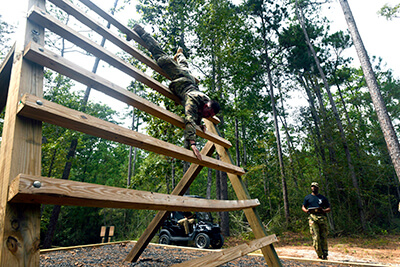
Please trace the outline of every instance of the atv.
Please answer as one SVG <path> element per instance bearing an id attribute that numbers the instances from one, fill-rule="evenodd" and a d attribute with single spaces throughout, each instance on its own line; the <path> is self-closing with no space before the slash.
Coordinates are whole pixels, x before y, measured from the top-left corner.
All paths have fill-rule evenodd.
<path id="1" fill-rule="evenodd" d="M 168 244 L 184 245 L 186 246 L 190 243 L 194 243 L 196 247 L 201 248 L 207 248 L 211 245 L 212 248 L 217 249 L 222 248 L 224 241 L 223 237 L 221 234 L 220 228 L 218 224 L 213 223 L 213 219 L 210 212 L 195 212 L 195 223 L 190 225 L 191 231 L 187 236 L 185 233 L 184 227 L 178 223 L 179 220 L 184 218 L 183 212 L 171 212 L 169 217 L 163 224 L 162 228 L 159 233 L 159 244 Z"/>

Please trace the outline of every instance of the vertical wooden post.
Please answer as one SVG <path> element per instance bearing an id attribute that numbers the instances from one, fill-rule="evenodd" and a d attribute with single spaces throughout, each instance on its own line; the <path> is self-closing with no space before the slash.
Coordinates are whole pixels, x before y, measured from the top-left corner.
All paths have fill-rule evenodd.
<path id="1" fill-rule="evenodd" d="M 115 227 L 114 226 L 110 226 L 109 228 L 108 241 L 109 242 L 111 242 L 111 240 L 114 234 L 114 231 Z"/>
<path id="2" fill-rule="evenodd" d="M 102 226 L 101 229 L 100 236 L 102 239 L 101 238 L 101 243 L 104 243 L 105 239 L 106 231 L 106 226 Z"/>
<path id="3" fill-rule="evenodd" d="M 244 212 L 247 219 L 251 227 L 254 234 L 257 239 L 267 236 L 264 228 L 257 212 L 255 208 L 251 209 L 245 209 Z M 239 200 L 251 199 L 249 194 L 240 177 L 236 175 L 228 173 L 228 176 L 231 182 L 233 188 Z M 272 244 L 261 249 L 262 252 L 267 262 L 268 266 L 275 267 L 282 266 L 278 256 Z M 219 145 L 215 144 L 216 150 L 219 155 L 221 160 L 227 163 L 234 164 L 227 150 L 223 147 Z M 204 120 L 206 125 L 207 129 L 213 133 L 220 135 L 214 124 L 208 120 Z"/>
<path id="4" fill-rule="evenodd" d="M 39 266 L 40 220 L 40 205 L 26 204 L 7 204 L 8 188 L 10 181 L 20 173 L 36 175 L 41 175 L 41 159 L 42 123 L 34 120 L 17 117 L 17 108 L 20 98 L 25 92 L 42 97 L 43 87 L 43 68 L 33 63 L 23 60 L 23 49 L 30 42 L 35 42 L 44 45 L 44 28 L 27 21 L 23 40 L 18 42 L 15 51 L 8 95 L 0 153 L 0 247 L 0 266 Z M 27 0 L 29 10 L 34 4 L 43 9 L 45 8 L 45 0 Z"/>

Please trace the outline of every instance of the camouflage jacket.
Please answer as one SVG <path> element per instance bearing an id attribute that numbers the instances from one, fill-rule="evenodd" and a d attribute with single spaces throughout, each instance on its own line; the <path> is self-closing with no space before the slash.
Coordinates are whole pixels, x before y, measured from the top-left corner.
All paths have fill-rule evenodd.
<path id="1" fill-rule="evenodd" d="M 181 77 L 171 82 L 170 87 L 173 92 L 179 96 L 185 109 L 185 131 L 184 136 L 186 141 L 192 140 L 196 140 L 196 131 L 195 126 L 201 124 L 202 115 L 200 110 L 210 99 L 208 96 L 200 91 L 193 81 L 185 77 Z"/>

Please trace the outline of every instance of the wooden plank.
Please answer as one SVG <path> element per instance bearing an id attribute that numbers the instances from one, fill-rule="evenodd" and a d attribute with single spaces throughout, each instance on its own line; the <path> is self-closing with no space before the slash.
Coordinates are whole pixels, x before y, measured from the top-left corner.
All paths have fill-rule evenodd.
<path id="1" fill-rule="evenodd" d="M 105 237 L 106 230 L 106 226 L 101 226 L 100 238 L 101 237 Z"/>
<path id="2" fill-rule="evenodd" d="M 28 14 L 28 19 L 40 25 L 41 25 L 73 43 L 97 57 L 141 82 L 165 96 L 173 100 L 177 103 L 181 102 L 179 98 L 174 94 L 171 91 L 168 87 L 162 84 L 125 61 L 108 51 L 103 47 L 92 41 L 88 38 L 77 32 L 45 12 L 45 11 L 37 7 L 33 7 Z"/>
<path id="3" fill-rule="evenodd" d="M 271 235 L 265 237 L 248 242 L 249 243 L 242 244 L 232 248 L 222 250 L 222 251 L 211 253 L 205 256 L 181 263 L 172 265 L 171 267 L 190 267 L 205 266 L 209 267 L 218 266 L 243 256 L 254 251 L 269 245 L 272 243 L 277 241 L 276 235 Z"/>
<path id="4" fill-rule="evenodd" d="M 134 40 L 146 48 L 148 48 L 147 44 L 142 40 L 138 34 L 130 29 L 120 22 L 113 16 L 109 14 L 100 8 L 92 2 L 89 0 L 79 0 L 84 4 L 90 9 L 95 12 L 100 16 L 111 24 L 113 25 L 124 34 L 126 35 L 128 40 L 134 39 L 132 40 Z"/>
<path id="5" fill-rule="evenodd" d="M 35 43 L 31 43 L 26 47 L 24 57 L 41 65 L 56 71 L 61 74 L 69 77 L 77 81 L 125 103 L 133 106 L 145 112 L 170 123 L 182 129 L 185 129 L 184 119 L 177 115 L 160 107 L 145 99 L 140 97 L 133 93 L 83 68 L 78 65 L 73 63 L 51 51 L 44 48 Z M 209 131 L 204 132 L 196 125 L 196 134 L 201 137 L 228 148 L 233 145 L 228 140 L 224 139 L 218 135 L 214 134 Z"/>
<path id="6" fill-rule="evenodd" d="M 21 172 L 40 175 L 41 171 L 42 122 L 17 116 L 18 102 L 24 93 L 28 92 L 42 97 L 43 79 L 43 67 L 23 59 L 23 49 L 31 40 L 44 46 L 44 28 L 27 21 L 25 29 L 25 34 L 21 40 L 17 42 L 14 55 L 6 107 L 0 154 L 0 266 L 39 266 L 40 220 L 40 205 L 22 204 L 12 204 L 7 201 L 9 183 L 15 176 Z M 28 7 L 35 5 L 45 8 L 45 0 L 30 0 L 25 2 Z"/>
<path id="7" fill-rule="evenodd" d="M 88 38 L 70 28 L 39 8 L 35 7 L 30 10 L 27 18 L 43 26 L 66 39 L 77 45 L 83 49 L 111 65 L 127 74 L 167 97 L 180 104 L 181 102 L 178 96 L 177 96 L 166 86 L 152 78 L 130 64 L 124 61 L 101 46 L 92 41 Z M 219 118 L 215 117 L 208 119 L 215 123 L 219 123 Z"/>
<path id="8" fill-rule="evenodd" d="M 94 20 L 88 16 L 88 14 L 84 12 L 72 4 L 63 0 L 48 0 L 59 7 L 93 30 L 107 39 L 122 49 L 129 54 L 148 66 L 162 75 L 167 78 L 170 79 L 169 77 L 155 61 L 141 51 L 136 48 L 126 41 L 122 39 L 117 35 L 112 32 L 106 27 L 98 23 Z"/>
<path id="9" fill-rule="evenodd" d="M 243 211 L 249 223 L 256 238 L 261 238 L 267 235 L 256 209 L 247 209 Z M 228 173 L 228 177 L 236 194 L 238 199 L 250 199 L 250 196 L 240 176 Z M 262 252 L 269 266 L 274 267 L 282 266 L 282 265 L 274 248 L 272 244 L 261 249 Z M 228 151 L 222 146 L 216 145 L 216 150 L 220 157 L 221 161 L 228 163 L 232 163 L 233 161 Z M 218 130 L 212 122 L 206 121 L 206 125 L 209 130 L 215 134 L 219 134 Z"/>
<path id="10" fill-rule="evenodd" d="M 215 159 L 210 157 L 205 157 L 200 162 L 192 151 L 154 138 L 97 118 L 75 110 L 70 109 L 43 99 L 27 94 L 22 98 L 18 114 L 30 118 L 43 121 L 66 128 L 71 129 L 101 138 L 125 144 L 186 161 L 230 173 L 240 174 L 244 174 L 244 169 Z"/>
<path id="11" fill-rule="evenodd" d="M 132 262 L 136 262 L 144 250 L 150 242 L 155 235 L 158 230 L 166 219 L 169 216 L 170 212 L 164 211 L 159 211 L 155 216 L 140 238 L 125 259 L 125 261 Z M 203 166 L 195 164 L 191 164 L 191 165 L 186 172 L 180 181 L 176 186 L 170 195 L 184 195 L 194 180 L 200 172 L 202 170 Z M 207 142 L 203 149 L 201 150 L 201 154 L 206 156 L 210 156 L 215 152 L 215 147 L 213 143 Z"/>
<path id="12" fill-rule="evenodd" d="M 2 112 L 5 107 L 7 98 L 11 75 L 11 70 L 14 57 L 15 45 L 16 44 L 14 44 L 4 59 L 1 65 L 0 66 L 0 113 Z"/>
<path id="13" fill-rule="evenodd" d="M 227 201 L 203 199 L 170 195 L 158 193 L 114 187 L 88 183 L 23 174 L 19 174 L 11 183 L 9 188 L 8 201 L 14 203 L 28 203 L 52 205 L 78 206 L 87 207 L 115 208 L 134 209 L 157 210 L 184 211 L 230 211 L 259 206 L 258 199 L 242 201 Z"/>

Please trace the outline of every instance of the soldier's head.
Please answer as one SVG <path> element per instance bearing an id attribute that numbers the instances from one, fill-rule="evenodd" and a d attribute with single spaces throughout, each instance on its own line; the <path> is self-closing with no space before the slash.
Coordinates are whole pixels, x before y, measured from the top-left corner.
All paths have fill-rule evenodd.
<path id="1" fill-rule="evenodd" d="M 319 184 L 316 182 L 312 182 L 311 185 L 311 190 L 314 194 L 318 194 L 319 190 Z"/>
<path id="2" fill-rule="evenodd" d="M 220 106 L 219 103 L 213 100 L 211 100 L 204 105 L 201 113 L 202 113 L 203 118 L 208 118 L 212 117 L 217 114 L 220 110 Z"/>

